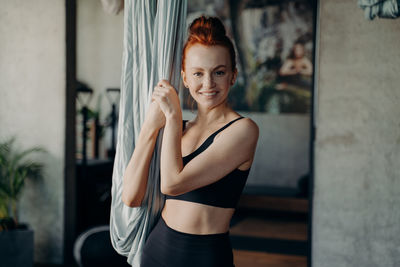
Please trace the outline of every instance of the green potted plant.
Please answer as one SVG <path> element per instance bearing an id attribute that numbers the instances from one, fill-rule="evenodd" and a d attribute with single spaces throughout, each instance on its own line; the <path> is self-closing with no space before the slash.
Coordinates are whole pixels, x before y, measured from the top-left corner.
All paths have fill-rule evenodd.
<path id="1" fill-rule="evenodd" d="M 43 169 L 43 164 L 29 159 L 27 156 L 33 153 L 44 152 L 46 151 L 40 147 L 36 147 L 21 151 L 16 150 L 14 147 L 15 137 L 4 142 L 0 142 L 0 257 L 2 266 L 33 266 L 33 230 L 29 228 L 27 224 L 21 224 L 18 219 L 17 204 L 23 190 L 26 179 L 38 179 L 42 177 Z"/>

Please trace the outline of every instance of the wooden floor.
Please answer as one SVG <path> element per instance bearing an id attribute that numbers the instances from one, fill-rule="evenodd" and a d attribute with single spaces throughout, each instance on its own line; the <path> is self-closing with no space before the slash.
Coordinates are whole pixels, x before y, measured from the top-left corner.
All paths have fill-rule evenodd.
<path id="1" fill-rule="evenodd" d="M 263 252 L 259 252 L 240 250 L 233 250 L 234 254 L 234 259 L 235 267 L 307 267 L 307 258 L 303 256 L 296 256 L 279 254 L 275 254 Z"/>
<path id="2" fill-rule="evenodd" d="M 307 241 L 307 224 L 304 222 L 297 222 L 285 221 L 285 219 L 273 219 L 275 218 L 268 219 L 248 217 L 230 229 L 230 234 L 243 236 L 247 236 L 267 238 L 272 238 L 290 240 L 296 240 Z"/>
<path id="3" fill-rule="evenodd" d="M 230 235 L 234 238 L 238 238 L 238 242 L 232 242 L 235 267 L 307 267 L 307 216 L 306 204 L 303 199 L 297 201 L 296 199 L 289 200 L 285 199 L 281 202 L 276 198 L 272 199 L 264 199 L 263 206 L 266 210 L 258 209 L 254 211 L 249 208 L 255 206 L 251 199 L 246 199 L 238 209 L 234 216 L 236 220 L 230 229 Z M 254 199 L 259 205 L 261 199 Z M 269 210 L 268 203 L 274 206 Z M 282 203 L 282 209 L 279 208 L 279 203 Z M 243 245 L 243 240 L 247 243 Z"/>

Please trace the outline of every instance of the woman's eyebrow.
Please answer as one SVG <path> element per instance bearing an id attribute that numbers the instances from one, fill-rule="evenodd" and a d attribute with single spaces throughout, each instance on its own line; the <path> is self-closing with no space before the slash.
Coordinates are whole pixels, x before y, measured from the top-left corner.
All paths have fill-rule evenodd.
<path id="1" fill-rule="evenodd" d="M 214 70 L 220 68 L 226 68 L 226 65 L 219 65 L 214 68 L 212 69 Z M 193 67 L 189 69 L 193 70 L 203 70 L 203 68 L 199 67 Z"/>
<path id="2" fill-rule="evenodd" d="M 226 68 L 226 65 L 219 65 L 213 69 L 215 69 L 222 68 L 220 67 L 225 68 Z"/>

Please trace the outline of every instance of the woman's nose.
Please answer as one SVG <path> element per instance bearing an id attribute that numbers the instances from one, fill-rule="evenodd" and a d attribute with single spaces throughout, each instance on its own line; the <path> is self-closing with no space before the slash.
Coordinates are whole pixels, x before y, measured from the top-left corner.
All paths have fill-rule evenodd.
<path id="1" fill-rule="evenodd" d="M 206 75 L 204 80 L 203 85 L 206 89 L 213 88 L 215 85 L 214 81 L 211 75 Z"/>

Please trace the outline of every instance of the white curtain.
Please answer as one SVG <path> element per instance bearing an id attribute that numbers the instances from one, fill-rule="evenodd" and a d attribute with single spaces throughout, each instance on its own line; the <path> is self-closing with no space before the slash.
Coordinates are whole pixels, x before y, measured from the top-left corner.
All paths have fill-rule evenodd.
<path id="1" fill-rule="evenodd" d="M 112 181 L 112 197 L 110 227 L 111 241 L 117 252 L 128 257 L 128 262 L 133 266 L 139 266 L 141 251 L 148 235 L 159 217 L 165 200 L 160 191 L 159 174 L 160 148 L 162 137 L 162 129 L 160 132 L 150 166 L 147 188 L 142 207 L 131 208 L 124 205 L 121 199 L 123 174 L 133 152 L 138 135 L 148 106 L 150 102 L 153 89 L 160 79 L 168 79 L 177 90 L 181 89 L 180 74 L 180 68 L 183 40 L 186 34 L 186 14 L 187 4 L 186 0 L 125 0 L 124 13 L 124 43 L 121 84 L 121 94 L 116 153 Z"/>

